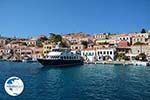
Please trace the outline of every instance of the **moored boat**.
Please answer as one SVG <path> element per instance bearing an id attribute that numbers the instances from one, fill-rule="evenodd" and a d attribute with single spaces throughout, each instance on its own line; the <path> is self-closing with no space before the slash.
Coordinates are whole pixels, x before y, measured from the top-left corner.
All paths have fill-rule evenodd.
<path id="1" fill-rule="evenodd" d="M 22 59 L 22 62 L 30 63 L 35 62 L 37 62 L 37 60 L 32 58 L 33 57 L 24 57 L 24 59 Z"/>
<path id="2" fill-rule="evenodd" d="M 72 52 L 71 51 L 70 49 L 62 48 L 59 47 L 59 43 L 54 49 L 52 49 L 51 53 L 50 51 L 46 58 L 37 59 L 39 63 L 40 63 L 45 66 L 54 67 L 59 67 L 72 66 L 79 65 L 83 65 L 83 60 L 80 54 Z"/>
<path id="3" fill-rule="evenodd" d="M 132 61 L 133 65 L 140 66 L 149 66 L 149 62 L 145 61 L 133 61 L 133 63 Z"/>

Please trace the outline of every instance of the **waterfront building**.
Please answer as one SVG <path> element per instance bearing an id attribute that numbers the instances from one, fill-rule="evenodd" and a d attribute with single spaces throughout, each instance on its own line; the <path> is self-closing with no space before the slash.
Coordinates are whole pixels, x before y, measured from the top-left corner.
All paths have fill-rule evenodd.
<path id="1" fill-rule="evenodd" d="M 81 56 L 83 57 L 85 61 L 92 62 L 96 61 L 96 53 L 95 49 L 91 48 L 86 48 L 88 49 L 83 49 L 81 52 Z"/>
<path id="2" fill-rule="evenodd" d="M 123 40 L 119 42 L 116 48 L 118 54 L 119 53 L 124 53 L 124 54 L 132 52 L 131 51 L 131 49 L 129 45 L 129 42 L 125 40 Z"/>
<path id="3" fill-rule="evenodd" d="M 150 45 L 146 45 L 142 44 L 144 45 L 132 45 L 131 48 L 132 54 L 136 54 L 137 55 L 141 53 L 144 53 L 148 56 L 150 56 Z"/>
<path id="4" fill-rule="evenodd" d="M 33 50 L 31 48 L 27 47 L 23 48 L 20 48 L 20 55 L 23 56 L 31 56 L 32 58 Z"/>
<path id="5" fill-rule="evenodd" d="M 116 49 L 114 48 L 99 48 L 101 49 L 96 49 L 96 59 L 99 61 L 103 61 L 107 60 L 111 61 L 115 60 Z"/>
<path id="6" fill-rule="evenodd" d="M 30 49 L 34 50 L 33 51 L 32 57 L 35 59 L 39 58 L 43 58 L 44 54 L 43 56 L 43 48 L 41 47 L 34 47 Z"/>

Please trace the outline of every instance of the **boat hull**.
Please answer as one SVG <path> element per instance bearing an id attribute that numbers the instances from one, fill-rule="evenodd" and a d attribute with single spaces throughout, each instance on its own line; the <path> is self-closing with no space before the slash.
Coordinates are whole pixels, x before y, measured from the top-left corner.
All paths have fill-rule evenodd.
<path id="1" fill-rule="evenodd" d="M 53 67 L 59 67 L 72 66 L 79 65 L 83 65 L 83 61 L 81 60 L 58 60 L 44 59 L 37 59 L 39 63 L 40 63 L 44 66 Z"/>

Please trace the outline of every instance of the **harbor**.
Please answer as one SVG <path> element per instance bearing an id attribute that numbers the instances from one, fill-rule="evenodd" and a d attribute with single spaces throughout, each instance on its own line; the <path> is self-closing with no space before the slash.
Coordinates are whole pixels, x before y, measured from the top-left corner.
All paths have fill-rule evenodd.
<path id="1" fill-rule="evenodd" d="M 4 84 L 3 84 L 6 79 L 11 76 L 16 76 L 20 77 L 23 81 L 25 85 L 25 89 L 21 95 L 17 97 L 18 100 L 25 100 L 29 99 L 35 100 L 33 99 L 40 100 L 45 100 L 46 97 L 50 100 L 56 100 L 61 99 L 65 100 L 69 98 L 69 99 L 74 100 L 77 98 L 80 98 L 80 100 L 86 99 L 95 100 L 100 99 L 117 100 L 115 99 L 121 100 L 125 100 L 129 99 L 134 100 L 134 99 L 139 100 L 149 100 L 150 88 L 150 76 L 149 72 L 150 68 L 148 67 L 129 65 L 124 66 L 120 65 L 102 64 L 85 64 L 80 66 L 63 68 L 53 68 L 43 69 L 42 65 L 38 63 L 27 63 L 7 62 L 3 61 L 5 62 L 0 62 L 0 78 L 1 82 L 0 83 L 0 87 L 3 87 Z M 12 97 L 7 95 L 4 89 L 0 89 L 0 98 L 3 100 L 16 100 L 16 98 Z"/>
<path id="2" fill-rule="evenodd" d="M 150 0 L 0 0 L 0 10 L 1 14 L 0 19 L 0 100 L 150 100 Z"/>

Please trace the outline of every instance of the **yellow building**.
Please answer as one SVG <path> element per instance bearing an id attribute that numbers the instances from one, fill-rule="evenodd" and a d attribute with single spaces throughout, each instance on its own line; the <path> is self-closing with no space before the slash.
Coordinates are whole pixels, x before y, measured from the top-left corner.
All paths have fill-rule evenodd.
<path id="1" fill-rule="evenodd" d="M 47 56 L 48 53 L 54 48 L 55 48 L 55 45 L 47 42 L 43 44 L 43 55 L 46 56 Z"/>
<path id="2" fill-rule="evenodd" d="M 96 44 L 101 44 L 105 43 L 112 44 L 116 44 L 117 42 L 117 40 L 113 39 L 106 39 L 102 40 L 96 40 Z"/>
<path id="3" fill-rule="evenodd" d="M 73 44 L 75 45 L 71 45 L 70 48 L 73 50 L 81 50 L 85 48 L 84 45 L 80 44 Z"/>

